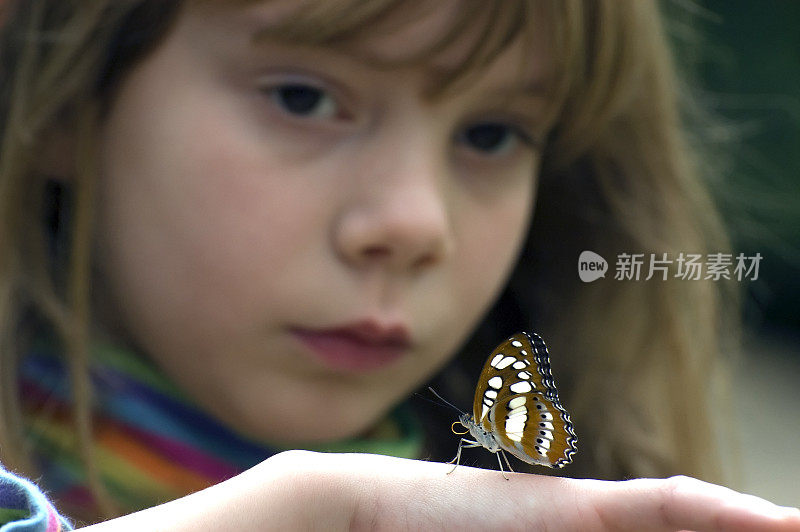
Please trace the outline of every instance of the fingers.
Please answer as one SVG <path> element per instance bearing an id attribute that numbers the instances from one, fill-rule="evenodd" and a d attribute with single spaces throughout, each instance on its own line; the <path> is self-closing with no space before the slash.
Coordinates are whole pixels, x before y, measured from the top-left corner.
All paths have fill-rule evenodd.
<path id="1" fill-rule="evenodd" d="M 643 479 L 614 483 L 601 489 L 603 494 L 597 501 L 596 511 L 602 522 L 612 530 L 641 530 L 644 522 L 649 524 L 646 528 L 656 530 L 734 531 L 800 531 L 800 510 L 778 506 L 757 497 L 739 493 L 727 488 L 703 482 L 692 478 L 679 476 L 666 479 Z"/>
<path id="2" fill-rule="evenodd" d="M 411 530 L 428 529 L 484 530 L 493 529 L 523 530 L 638 531 L 751 531 L 800 532 L 800 511 L 777 506 L 759 498 L 687 477 L 675 477 L 667 479 L 643 479 L 619 482 L 563 478 L 510 472 L 506 481 L 500 472 L 461 466 L 450 475 L 451 465 L 373 455 L 299 453 L 289 454 L 288 468 L 302 479 L 302 485 L 316 484 L 315 492 L 331 492 L 332 500 L 321 516 L 328 524 L 338 512 L 351 529 Z M 305 514 L 313 509 L 304 505 Z"/>

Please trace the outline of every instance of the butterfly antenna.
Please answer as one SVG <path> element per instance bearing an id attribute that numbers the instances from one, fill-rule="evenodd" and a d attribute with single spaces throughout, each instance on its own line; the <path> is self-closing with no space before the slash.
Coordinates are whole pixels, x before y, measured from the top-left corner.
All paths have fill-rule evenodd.
<path id="1" fill-rule="evenodd" d="M 446 405 L 449 406 L 454 409 L 458 412 L 463 415 L 464 411 L 454 405 L 445 399 L 440 395 L 431 387 L 429 385 L 428 390 L 432 393 L 441 401 Z"/>
<path id="2" fill-rule="evenodd" d="M 441 407 L 442 406 L 453 406 L 449 404 L 443 404 L 443 399 L 440 401 L 434 400 L 420 393 L 415 393 L 413 394 L 423 400 Z"/>

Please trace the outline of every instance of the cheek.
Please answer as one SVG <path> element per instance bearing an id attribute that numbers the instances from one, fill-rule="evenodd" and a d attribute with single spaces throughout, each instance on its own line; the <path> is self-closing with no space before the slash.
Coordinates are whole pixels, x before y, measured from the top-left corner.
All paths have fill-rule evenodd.
<path id="1" fill-rule="evenodd" d="M 494 198 L 491 203 L 484 205 L 475 205 L 470 209 L 461 209 L 464 214 L 458 219 L 460 239 L 454 265 L 457 270 L 465 297 L 474 297 L 472 303 L 481 308 L 488 306 L 499 293 L 515 263 L 528 228 L 533 208 L 533 183 L 519 186 L 515 194 L 510 193 Z"/>
<path id="2" fill-rule="evenodd" d="M 201 98 L 185 90 L 183 99 L 168 106 L 141 105 L 146 89 L 137 95 L 123 93 L 106 126 L 99 204 L 99 258 L 102 272 L 110 278 L 117 301 L 124 302 L 129 319 L 137 321 L 151 333 L 167 335 L 170 330 L 203 333 L 229 331 L 245 325 L 262 311 L 263 295 L 275 277 L 264 272 L 281 272 L 298 252 L 298 243 L 306 241 L 320 213 L 311 207 L 308 192 L 258 144 L 224 106 L 208 107 L 209 98 Z M 129 90 L 136 90 L 135 81 Z"/>

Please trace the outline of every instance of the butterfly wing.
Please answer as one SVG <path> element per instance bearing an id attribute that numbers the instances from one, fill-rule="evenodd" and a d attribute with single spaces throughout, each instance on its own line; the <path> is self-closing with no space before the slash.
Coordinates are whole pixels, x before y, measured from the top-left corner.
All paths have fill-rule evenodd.
<path id="1" fill-rule="evenodd" d="M 480 377 L 473 407 L 473 414 L 478 425 L 494 435 L 501 447 L 523 461 L 553 467 L 562 467 L 570 462 L 576 451 L 577 440 L 569 415 L 560 403 L 551 372 L 548 351 L 540 335 L 521 332 L 513 335 L 494 350 L 487 360 Z"/>

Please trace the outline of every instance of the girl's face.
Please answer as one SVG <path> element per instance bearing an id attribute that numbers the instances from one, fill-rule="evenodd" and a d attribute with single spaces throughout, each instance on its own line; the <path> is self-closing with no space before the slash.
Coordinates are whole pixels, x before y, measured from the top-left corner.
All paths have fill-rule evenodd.
<path id="1" fill-rule="evenodd" d="M 457 65 L 472 43 L 470 35 L 423 66 L 380 68 L 345 51 L 252 40 L 259 29 L 281 20 L 295 3 L 285 0 L 245 8 L 188 6 L 165 41 L 124 79 L 103 128 L 97 243 L 99 311 L 107 326 L 133 341 L 209 412 L 248 436 L 275 442 L 328 440 L 361 432 L 431 376 L 452 356 L 500 291 L 519 251 L 532 212 L 539 156 L 534 140 L 546 134 L 539 77 L 546 66 L 520 43 L 509 48 L 480 76 L 453 95 L 431 101 L 424 96 L 444 71 Z M 360 41 L 360 49 L 386 59 L 406 56 L 445 32 L 458 2 L 443 2 L 441 8 L 410 24 Z"/>

